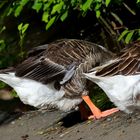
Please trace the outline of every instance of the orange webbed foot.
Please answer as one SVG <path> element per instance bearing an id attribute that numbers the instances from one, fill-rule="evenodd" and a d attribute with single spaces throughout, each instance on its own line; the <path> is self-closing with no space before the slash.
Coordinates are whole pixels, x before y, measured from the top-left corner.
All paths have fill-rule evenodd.
<path id="1" fill-rule="evenodd" d="M 83 100 L 86 102 L 90 109 L 93 115 L 89 116 L 88 119 L 99 119 L 105 117 L 114 113 L 118 111 L 120 111 L 116 108 L 113 108 L 105 111 L 101 111 L 100 109 L 96 107 L 90 99 L 89 96 L 82 96 Z"/>

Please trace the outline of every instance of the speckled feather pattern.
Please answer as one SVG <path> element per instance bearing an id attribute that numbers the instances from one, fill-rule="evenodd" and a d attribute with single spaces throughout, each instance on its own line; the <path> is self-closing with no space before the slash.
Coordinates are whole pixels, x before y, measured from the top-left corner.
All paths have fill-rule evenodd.
<path id="1" fill-rule="evenodd" d="M 29 52 L 29 57 L 16 67 L 15 71 L 9 73 L 8 71 L 0 73 L 0 80 L 8 84 L 16 90 L 19 97 L 24 103 L 40 108 L 47 108 L 47 106 L 55 107 L 61 109 L 59 110 L 67 111 L 72 109 L 82 102 L 82 95 L 87 95 L 88 93 L 86 86 L 86 79 L 83 78 L 82 73 L 87 72 L 92 68 L 99 65 L 103 64 L 114 56 L 111 52 L 99 45 L 85 41 L 81 40 L 71 39 L 65 39 L 59 40 L 45 45 L 34 48 Z"/>
<path id="2" fill-rule="evenodd" d="M 113 103 L 121 110 L 127 113 L 132 113 L 135 109 L 139 108 L 140 110 L 140 42 L 137 42 L 134 44 L 129 45 L 129 47 L 123 50 L 113 59 L 109 61 L 105 64 L 101 66 L 99 66 L 91 70 L 90 71 L 90 72 L 84 74 L 86 78 L 94 82 L 102 88 Z"/>
<path id="3" fill-rule="evenodd" d="M 70 65 L 73 64 L 76 66 L 74 75 L 73 76 L 70 80 L 63 85 L 62 85 L 65 92 L 65 97 L 69 98 L 73 98 L 81 96 L 82 93 L 85 88 L 86 84 L 86 80 L 82 78 L 82 73 L 87 71 L 94 67 L 107 61 L 114 56 L 111 52 L 108 51 L 104 48 L 103 47 L 87 41 L 72 39 L 66 39 L 62 40 L 59 40 L 48 45 L 42 53 L 40 53 L 34 57 L 30 57 L 18 66 L 16 72 L 16 76 L 28 78 L 39 81 L 46 84 L 47 83 L 54 80 L 54 79 L 58 79 L 59 82 L 65 74 Z"/>

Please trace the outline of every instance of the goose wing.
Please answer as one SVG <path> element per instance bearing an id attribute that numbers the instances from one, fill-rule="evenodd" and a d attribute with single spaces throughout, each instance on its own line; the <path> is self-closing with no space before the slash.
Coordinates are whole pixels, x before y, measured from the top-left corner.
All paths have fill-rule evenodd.
<path id="1" fill-rule="evenodd" d="M 43 83 L 47 83 L 54 80 L 60 80 L 62 85 L 63 84 L 66 83 L 72 77 L 77 66 L 86 58 L 86 54 L 87 52 L 85 44 L 82 45 L 82 41 L 78 40 L 70 39 L 66 40 L 59 40 L 54 42 L 50 44 L 48 44 L 34 48 L 30 51 L 29 52 L 29 58 L 28 58 L 16 67 L 16 76 L 23 77 L 31 79 L 42 82 Z"/>
<path id="2" fill-rule="evenodd" d="M 97 70 L 96 75 L 99 76 L 105 76 L 122 75 L 131 75 L 140 74 L 140 45 L 136 44 L 135 45 L 129 48 L 125 49 L 118 55 L 116 59 L 107 65 L 103 66 L 102 67 L 101 69 Z"/>
<path id="3" fill-rule="evenodd" d="M 57 64 L 50 60 L 46 58 L 40 57 L 42 58 L 29 57 L 31 58 L 29 58 L 19 65 L 17 66 L 16 71 L 16 76 L 22 77 L 24 78 L 28 78 L 34 80 L 39 81 L 46 84 L 47 83 L 50 81 L 55 80 L 53 79 L 57 80 L 62 79 L 66 72 L 66 68 L 65 70 L 64 66 Z"/>
<path id="4" fill-rule="evenodd" d="M 59 40 L 46 45 L 41 46 L 33 49 L 34 50 L 31 50 L 29 54 L 29 58 L 19 65 L 16 70 L 16 75 L 20 77 L 24 77 L 43 82 L 43 83 L 47 83 L 48 81 L 53 80 L 58 78 L 61 82 L 61 84 L 63 84 L 67 82 L 73 75 L 75 71 L 80 65 L 81 63 L 85 63 L 91 56 L 92 53 L 92 58 L 95 62 L 94 65 L 98 64 L 101 61 L 103 61 L 101 56 L 104 55 L 104 60 L 106 55 L 108 59 L 109 58 L 113 55 L 111 53 L 104 48 L 93 43 L 87 42 L 87 41 L 72 39 L 62 39 L 64 40 Z"/>

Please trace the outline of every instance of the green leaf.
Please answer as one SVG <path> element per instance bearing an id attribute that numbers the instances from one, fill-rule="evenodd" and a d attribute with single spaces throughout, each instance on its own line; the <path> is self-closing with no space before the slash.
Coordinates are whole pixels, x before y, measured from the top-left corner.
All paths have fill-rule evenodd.
<path id="1" fill-rule="evenodd" d="M 123 21 L 120 19 L 118 15 L 112 12 L 111 11 L 111 15 L 122 25 L 123 25 Z"/>
<path id="2" fill-rule="evenodd" d="M 23 23 L 22 23 L 18 25 L 18 29 L 21 34 L 23 35 L 27 29 L 29 25 L 28 23 L 27 23 L 23 25 Z"/>
<path id="3" fill-rule="evenodd" d="M 21 0 L 18 7 L 15 9 L 14 16 L 16 17 L 20 15 L 21 11 L 22 11 L 24 6 L 30 1 L 28 0 Z M 8 14 L 8 15 L 11 14 L 11 13 L 13 9 L 10 8 Z"/>
<path id="4" fill-rule="evenodd" d="M 9 12 L 8 10 L 7 16 L 8 16 L 12 13 L 14 9 L 10 7 Z"/>
<path id="5" fill-rule="evenodd" d="M 12 96 L 16 98 L 18 98 L 18 96 L 15 90 L 12 90 L 11 93 Z"/>
<path id="6" fill-rule="evenodd" d="M 127 29 L 123 31 L 119 37 L 118 40 L 119 41 L 128 33 L 129 33 L 128 29 Z"/>
<path id="7" fill-rule="evenodd" d="M 22 23 L 18 25 L 18 30 L 21 31 L 22 29 L 23 23 Z"/>
<path id="8" fill-rule="evenodd" d="M 132 37 L 134 33 L 134 31 L 132 31 L 128 33 L 125 39 L 126 44 L 128 44 L 132 38 Z"/>
<path id="9" fill-rule="evenodd" d="M 14 16 L 17 17 L 19 16 L 23 8 L 22 4 L 21 6 L 20 4 L 16 9 L 14 13 Z"/>
<path id="10" fill-rule="evenodd" d="M 50 9 L 51 5 L 53 2 L 53 0 L 49 0 L 48 2 L 43 4 L 44 8 L 43 6 L 43 11 L 47 11 L 46 10 Z"/>
<path id="11" fill-rule="evenodd" d="M 30 0 L 21 0 L 21 4 L 22 6 L 26 5 L 29 1 Z"/>
<path id="12" fill-rule="evenodd" d="M 54 22 L 55 22 L 56 16 L 52 17 L 49 21 L 46 26 L 46 30 L 47 30 L 51 27 Z"/>
<path id="13" fill-rule="evenodd" d="M 87 11 L 90 7 L 93 1 L 94 0 L 88 0 L 81 6 L 83 7 L 81 7 L 83 11 Z"/>
<path id="14" fill-rule="evenodd" d="M 5 29 L 6 31 L 6 26 L 3 26 L 0 31 L 1 34 Z"/>
<path id="15" fill-rule="evenodd" d="M 101 3 L 97 3 L 95 7 L 95 12 L 97 9 L 98 11 L 101 6 Z"/>
<path id="16" fill-rule="evenodd" d="M 136 12 L 129 7 L 128 5 L 123 2 L 124 7 L 128 10 L 131 14 L 136 15 Z"/>
<path id="17" fill-rule="evenodd" d="M 41 4 L 43 3 L 38 0 L 35 0 L 34 5 L 33 3 L 32 9 L 36 10 L 36 12 L 40 12 L 39 11 L 42 7 L 43 4 Z"/>
<path id="18" fill-rule="evenodd" d="M 42 21 L 46 22 L 47 23 L 48 22 L 49 14 L 47 11 L 45 11 L 42 16 Z"/>
<path id="19" fill-rule="evenodd" d="M 6 1 L 1 1 L 0 4 L 0 9 L 8 2 Z"/>
<path id="20" fill-rule="evenodd" d="M 63 21 L 67 18 L 68 14 L 68 11 L 64 12 L 66 13 L 62 13 L 64 14 L 60 17 L 61 21 Z"/>
<path id="21" fill-rule="evenodd" d="M 6 87 L 7 85 L 3 82 L 0 81 L 0 89 L 2 89 Z"/>
<path id="22" fill-rule="evenodd" d="M 5 41 L 4 40 L 0 40 L 0 51 L 4 50 L 6 46 Z"/>
<path id="23" fill-rule="evenodd" d="M 110 4 L 111 0 L 105 0 L 105 4 L 107 8 L 109 4 Z"/>
<path id="24" fill-rule="evenodd" d="M 98 9 L 96 12 L 96 17 L 99 18 L 101 14 L 101 13 Z"/>
<path id="25" fill-rule="evenodd" d="M 24 34 L 27 29 L 29 25 L 27 22 L 23 27 L 22 25 L 22 34 Z"/>
<path id="26" fill-rule="evenodd" d="M 55 14 L 57 11 L 59 14 L 64 4 L 63 0 L 62 2 L 61 2 L 58 4 L 54 5 L 52 10 L 51 13 L 51 14 Z"/>

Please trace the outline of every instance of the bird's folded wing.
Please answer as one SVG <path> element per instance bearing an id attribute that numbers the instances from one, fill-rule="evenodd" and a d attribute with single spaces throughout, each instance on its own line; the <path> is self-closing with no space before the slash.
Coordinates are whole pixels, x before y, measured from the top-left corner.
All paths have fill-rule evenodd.
<path id="1" fill-rule="evenodd" d="M 124 53 L 120 56 L 118 56 L 118 58 L 110 64 L 104 67 L 103 65 L 102 67 L 103 68 L 96 72 L 97 77 L 98 76 L 105 76 L 122 75 L 131 75 L 140 74 L 140 47 L 133 47 L 129 49 L 123 52 Z"/>
<path id="2" fill-rule="evenodd" d="M 28 54 L 28 57 L 37 55 L 38 54 L 42 52 L 48 48 L 48 44 L 46 44 L 44 45 L 38 46 L 33 48 L 30 50 L 29 50 L 27 54 Z"/>
<path id="3" fill-rule="evenodd" d="M 46 58 L 40 58 L 38 59 L 34 57 L 31 57 L 29 58 L 19 65 L 17 66 L 16 71 L 16 76 L 27 78 L 38 81 L 44 83 L 45 83 L 55 80 L 55 79 L 62 80 L 66 72 L 66 71 L 65 67 L 56 63 L 55 63 L 52 61 Z"/>

